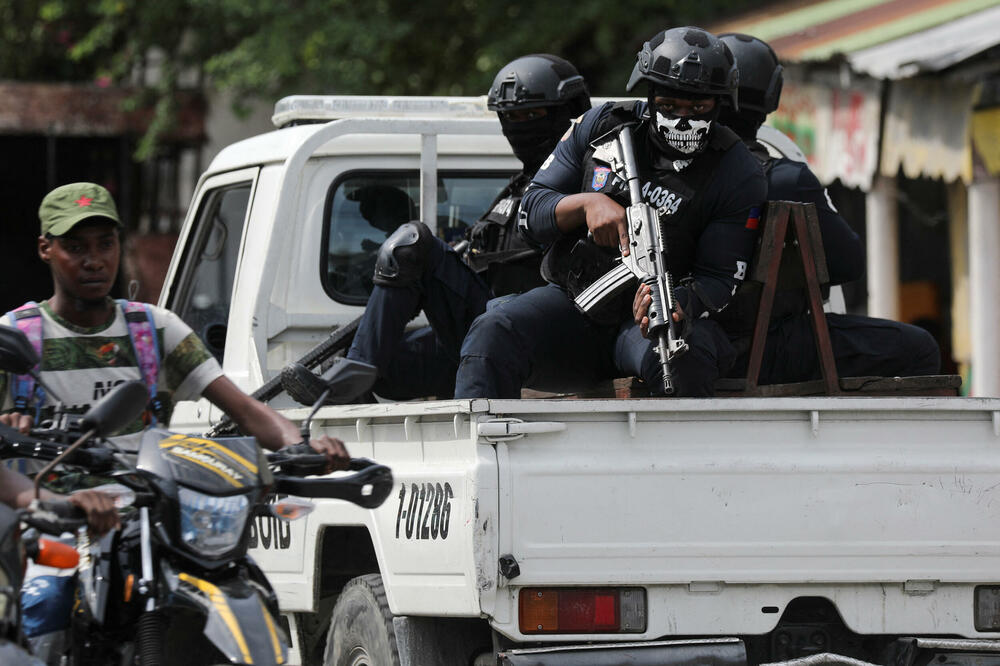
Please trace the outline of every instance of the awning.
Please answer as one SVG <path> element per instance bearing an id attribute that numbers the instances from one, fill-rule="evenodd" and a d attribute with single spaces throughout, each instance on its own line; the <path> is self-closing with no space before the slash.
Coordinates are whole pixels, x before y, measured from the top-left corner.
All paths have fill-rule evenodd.
<path id="1" fill-rule="evenodd" d="M 900 79 L 926 73 L 938 72 L 964 61 L 1000 44 L 1000 5 L 930 29 L 849 54 L 848 59 L 854 70 L 877 78 Z"/>
<path id="2" fill-rule="evenodd" d="M 970 131 L 975 84 L 934 75 L 957 66 L 1000 45 L 1000 0 L 822 0 L 808 4 L 784 5 L 709 27 L 714 32 L 743 32 L 768 41 L 785 63 L 830 63 L 832 67 L 790 68 L 786 73 L 786 88 L 778 111 L 769 119 L 777 128 L 788 123 L 792 130 L 807 125 L 815 148 L 808 161 L 823 183 L 836 179 L 867 190 L 874 174 L 894 175 L 901 169 L 908 178 L 925 177 L 971 182 L 972 174 Z M 999 141 L 995 124 L 980 118 L 975 138 L 987 151 Z M 884 110 L 879 101 L 878 79 L 890 81 Z M 842 76 L 841 61 L 861 76 Z M 881 145 L 881 161 L 870 161 Z M 884 113 L 880 138 L 878 134 L 879 114 Z M 1000 61 L 990 63 L 1000 72 Z M 848 150 L 853 152 L 853 159 L 845 159 Z"/>
<path id="3" fill-rule="evenodd" d="M 907 178 L 930 177 L 950 182 L 960 179 L 966 183 L 972 181 L 972 158 L 969 137 L 969 131 L 975 90 L 972 86 L 952 84 L 928 79 L 916 79 L 896 82 L 890 88 L 882 136 L 882 154 L 879 169 L 884 176 L 894 177 L 900 169 Z"/>
<path id="4" fill-rule="evenodd" d="M 753 35 L 770 43 L 782 60 L 799 62 L 827 60 L 838 54 L 844 54 L 853 65 L 858 57 L 857 71 L 881 70 L 906 72 L 901 76 L 909 76 L 920 71 L 938 71 L 1000 43 L 1000 13 L 1000 0 L 825 0 L 802 6 L 768 9 L 709 27 L 712 32 L 741 32 Z M 924 62 L 934 69 L 914 70 L 909 64 Z M 873 62 L 882 58 L 886 62 Z"/>

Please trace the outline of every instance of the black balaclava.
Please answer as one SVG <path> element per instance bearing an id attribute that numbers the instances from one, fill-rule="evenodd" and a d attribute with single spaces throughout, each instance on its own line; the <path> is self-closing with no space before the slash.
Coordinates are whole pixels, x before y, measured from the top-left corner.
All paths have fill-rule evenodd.
<path id="1" fill-rule="evenodd" d="M 537 119 L 518 122 L 511 122 L 504 119 L 503 114 L 499 114 L 502 131 L 510 144 L 515 155 L 523 164 L 525 173 L 533 175 L 552 151 L 570 124 L 572 113 L 566 105 L 544 107 L 548 110 L 546 115 Z"/>
<path id="2" fill-rule="evenodd" d="M 765 114 L 759 112 L 746 110 L 735 111 L 727 105 L 723 110 L 718 119 L 719 123 L 723 124 L 731 129 L 743 140 L 755 140 L 758 130 L 765 120 Z"/>

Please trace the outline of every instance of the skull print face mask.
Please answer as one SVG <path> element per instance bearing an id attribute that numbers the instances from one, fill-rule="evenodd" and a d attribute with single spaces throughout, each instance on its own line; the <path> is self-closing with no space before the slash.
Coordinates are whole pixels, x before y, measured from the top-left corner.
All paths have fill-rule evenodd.
<path id="1" fill-rule="evenodd" d="M 709 131 L 713 122 L 711 118 L 715 114 L 708 114 L 698 117 L 687 117 L 669 116 L 657 111 L 656 116 L 656 130 L 666 145 L 684 155 L 693 155 L 702 151 L 707 145 Z"/>

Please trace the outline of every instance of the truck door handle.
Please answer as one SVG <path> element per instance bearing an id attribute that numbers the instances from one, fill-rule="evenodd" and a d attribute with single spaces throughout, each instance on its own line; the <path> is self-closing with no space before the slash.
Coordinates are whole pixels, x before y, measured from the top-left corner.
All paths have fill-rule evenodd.
<path id="1" fill-rule="evenodd" d="M 509 418 L 500 418 L 477 423 L 477 435 L 491 441 L 497 441 L 515 439 L 530 434 L 535 434 L 559 432 L 566 429 L 566 424 L 561 422 L 526 422 L 519 419 Z"/>

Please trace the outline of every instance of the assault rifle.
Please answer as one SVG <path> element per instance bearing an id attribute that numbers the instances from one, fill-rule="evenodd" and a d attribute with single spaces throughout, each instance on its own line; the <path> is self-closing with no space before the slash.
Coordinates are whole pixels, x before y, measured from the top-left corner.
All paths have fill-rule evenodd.
<path id="1" fill-rule="evenodd" d="M 663 371 L 663 388 L 667 395 L 674 393 L 670 362 L 688 349 L 686 342 L 678 336 L 672 316 L 675 304 L 672 288 L 672 281 L 665 264 L 666 249 L 656 209 L 642 200 L 630 128 L 626 126 L 614 133 L 598 138 L 593 144 L 594 158 L 608 164 L 614 174 L 624 178 L 628 185 L 631 205 L 626 210 L 629 241 L 629 255 L 620 257 L 615 266 L 576 297 L 575 302 L 582 311 L 589 312 L 615 296 L 630 284 L 633 277 L 650 286 L 652 302 L 649 309 L 649 336 L 658 340 L 657 349 Z"/>

